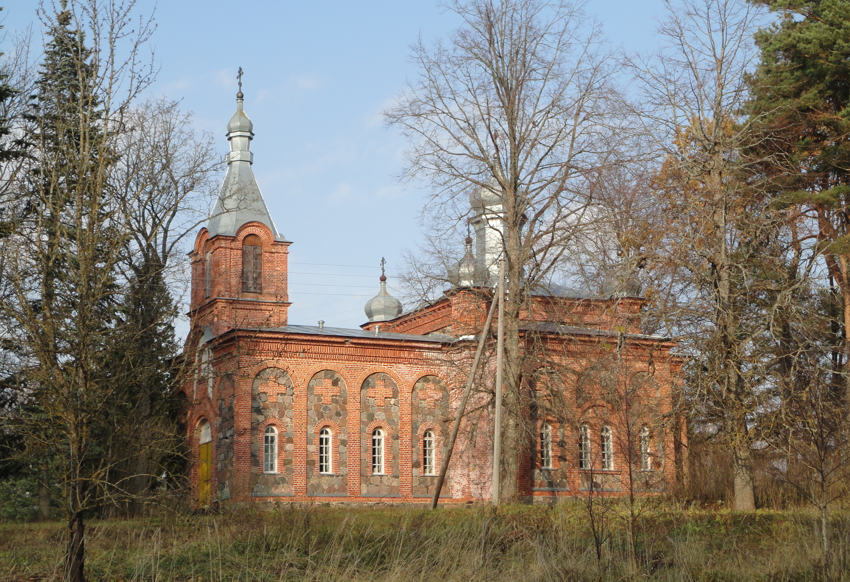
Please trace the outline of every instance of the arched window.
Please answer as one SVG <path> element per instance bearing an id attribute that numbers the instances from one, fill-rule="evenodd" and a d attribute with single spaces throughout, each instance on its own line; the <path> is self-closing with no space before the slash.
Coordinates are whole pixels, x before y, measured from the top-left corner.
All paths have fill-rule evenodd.
<path id="1" fill-rule="evenodd" d="M 435 443 L 434 434 L 430 429 L 424 432 L 422 439 L 422 459 L 423 475 L 436 475 L 435 452 L 434 445 Z"/>
<path id="2" fill-rule="evenodd" d="M 612 433 L 610 427 L 604 426 L 601 431 L 601 462 L 603 470 L 614 470 L 613 455 L 613 450 Z"/>
<path id="3" fill-rule="evenodd" d="M 262 248 L 260 238 L 256 235 L 247 235 L 243 241 L 242 252 L 242 291 L 250 293 L 262 293 Z"/>
<path id="4" fill-rule="evenodd" d="M 551 426 L 547 423 L 545 423 L 541 426 L 540 435 L 539 451 L 540 465 L 542 469 L 552 469 L 552 431 Z"/>
<path id="5" fill-rule="evenodd" d="M 581 425 L 579 431 L 579 469 L 587 470 L 591 469 L 591 444 L 589 427 L 586 425 Z"/>
<path id="6" fill-rule="evenodd" d="M 648 427 L 644 426 L 640 429 L 639 436 L 639 443 L 640 465 L 641 470 L 646 471 L 652 471 L 651 442 L 651 436 Z"/>
<path id="7" fill-rule="evenodd" d="M 264 432 L 263 447 L 263 469 L 264 473 L 277 473 L 277 429 L 272 426 L 267 426 Z"/>
<path id="8" fill-rule="evenodd" d="M 318 460 L 318 469 L 320 474 L 332 474 L 332 432 L 329 427 L 325 427 L 320 430 L 319 437 Z"/>
<path id="9" fill-rule="evenodd" d="M 372 475 L 384 475 L 384 433 L 382 429 L 377 428 L 373 430 L 371 437 L 371 455 Z"/>

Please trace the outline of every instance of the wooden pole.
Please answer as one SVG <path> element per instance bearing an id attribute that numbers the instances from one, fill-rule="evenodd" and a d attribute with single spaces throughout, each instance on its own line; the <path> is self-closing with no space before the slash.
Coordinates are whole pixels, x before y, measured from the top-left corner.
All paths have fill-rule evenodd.
<path id="1" fill-rule="evenodd" d="M 499 262 L 498 297 L 497 351 L 496 372 L 495 401 L 494 435 L 492 469 L 492 503 L 497 505 L 500 501 L 500 476 L 501 454 L 501 442 L 503 375 L 504 343 L 504 255 L 502 255 Z"/>
<path id="2" fill-rule="evenodd" d="M 431 509 L 435 509 L 443 486 L 449 463 L 453 450 L 459 428 L 459 425 L 467 403 L 471 390 L 476 370 L 480 361 L 489 331 L 496 306 L 495 297 L 491 304 L 485 324 L 480 335 L 476 352 L 473 360 L 472 367 L 468 376 L 462 400 L 457 412 L 452 429 L 449 440 L 447 444 L 431 505 Z"/>

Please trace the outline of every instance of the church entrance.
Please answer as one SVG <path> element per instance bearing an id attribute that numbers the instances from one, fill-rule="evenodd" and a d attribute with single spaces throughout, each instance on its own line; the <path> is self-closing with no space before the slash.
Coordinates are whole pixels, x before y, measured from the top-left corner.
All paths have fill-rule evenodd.
<path id="1" fill-rule="evenodd" d="M 198 504 L 201 508 L 210 506 L 211 490 L 211 473 L 212 451 L 212 444 L 211 433 L 209 423 L 205 421 L 200 427 L 199 450 L 198 477 Z"/>

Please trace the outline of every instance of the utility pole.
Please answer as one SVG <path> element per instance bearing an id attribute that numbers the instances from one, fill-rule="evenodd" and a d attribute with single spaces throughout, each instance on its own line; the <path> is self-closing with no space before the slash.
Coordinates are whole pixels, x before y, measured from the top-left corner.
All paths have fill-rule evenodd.
<path id="1" fill-rule="evenodd" d="M 473 360 L 472 367 L 469 373 L 463 396 L 455 418 L 450 437 L 445 449 L 445 452 L 431 504 L 431 509 L 435 509 L 437 506 L 458 432 L 460 423 L 468 401 L 477 368 L 479 364 L 489 333 L 494 312 L 496 308 L 496 302 L 495 298 L 492 302 L 483 328 L 480 334 L 477 349 Z"/>
<path id="2" fill-rule="evenodd" d="M 498 504 L 500 500 L 500 476 L 501 454 L 501 427 L 503 380 L 504 338 L 504 251 L 500 257 L 499 267 L 498 294 L 497 352 L 496 371 L 495 402 L 494 436 L 492 469 L 492 504 Z"/>

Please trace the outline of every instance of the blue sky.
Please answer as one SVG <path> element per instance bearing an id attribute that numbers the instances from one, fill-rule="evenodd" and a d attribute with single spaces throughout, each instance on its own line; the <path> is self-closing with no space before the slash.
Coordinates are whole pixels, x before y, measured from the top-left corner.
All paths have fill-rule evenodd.
<path id="1" fill-rule="evenodd" d="M 387 257 L 390 292 L 398 289 L 396 278 L 404 268 L 404 251 L 416 249 L 424 239 L 420 212 L 428 197 L 426 184 L 401 182 L 406 142 L 394 129 L 386 127 L 380 114 L 418 72 L 410 60 L 410 46 L 420 37 L 427 43 L 449 36 L 459 24 L 457 17 L 432 0 L 358 1 L 264 1 L 238 2 L 182 0 L 138 1 L 139 12 L 154 11 L 158 27 L 152 41 L 161 72 L 149 95 L 180 99 L 185 110 L 192 112 L 197 126 L 214 134 L 220 154 L 226 152 L 225 126 L 233 111 L 237 68 L 244 68 L 245 110 L 254 122 L 255 174 L 277 227 L 290 241 L 290 323 L 310 325 L 321 319 L 329 326 L 355 327 L 364 321 L 363 304 L 377 292 L 380 257 Z M 651 51 L 657 42 L 657 23 L 664 13 L 664 0 L 590 0 L 584 4 L 587 15 L 601 23 L 604 36 L 614 50 Z M 8 51 L 13 38 L 33 24 L 33 45 L 41 45 L 41 32 L 35 15 L 36 1 L 0 2 L 5 35 L 0 50 Z"/>

